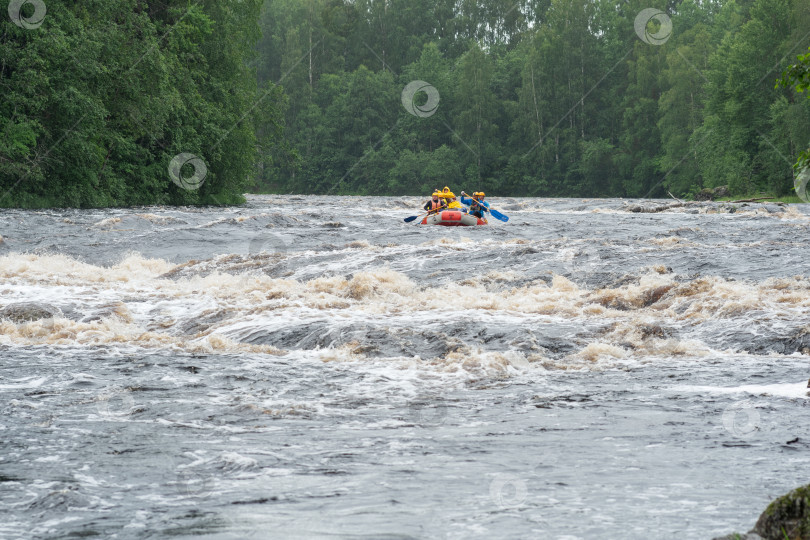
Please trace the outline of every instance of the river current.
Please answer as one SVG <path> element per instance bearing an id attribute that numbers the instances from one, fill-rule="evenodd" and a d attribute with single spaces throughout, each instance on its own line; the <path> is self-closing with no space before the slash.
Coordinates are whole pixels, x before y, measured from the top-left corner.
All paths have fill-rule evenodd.
<path id="1" fill-rule="evenodd" d="M 704 203 L 655 213 L 632 212 L 633 205 L 660 206 L 668 201 L 491 199 L 492 205 L 511 219 L 484 227 L 444 228 L 402 222 L 425 202 L 416 198 L 249 196 L 247 204 L 232 208 L 144 208 L 96 210 L 0 211 L 0 309 L 27 301 L 50 306 L 56 316 L 33 321 L 0 320 L 0 538 L 191 538 L 468 539 L 472 538 L 701 539 L 750 529 L 769 500 L 810 481 L 810 256 L 810 205 Z"/>

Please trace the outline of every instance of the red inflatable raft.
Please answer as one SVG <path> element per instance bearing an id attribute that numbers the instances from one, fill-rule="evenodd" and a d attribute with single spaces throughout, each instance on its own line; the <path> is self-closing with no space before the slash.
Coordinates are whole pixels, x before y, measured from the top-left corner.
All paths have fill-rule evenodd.
<path id="1" fill-rule="evenodd" d="M 456 210 L 447 210 L 430 215 L 423 219 L 421 225 L 461 226 L 466 226 L 487 225 L 487 220 L 481 219 L 469 214 L 466 214 Z"/>

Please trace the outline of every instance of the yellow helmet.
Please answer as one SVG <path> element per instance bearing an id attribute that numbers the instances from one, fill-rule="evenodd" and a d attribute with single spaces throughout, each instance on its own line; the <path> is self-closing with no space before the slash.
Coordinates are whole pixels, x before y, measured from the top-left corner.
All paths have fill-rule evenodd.
<path id="1" fill-rule="evenodd" d="M 434 191 L 431 196 L 434 197 L 435 197 L 439 196 L 439 192 L 438 191 Z"/>
<path id="2" fill-rule="evenodd" d="M 485 193 L 484 192 L 480 192 L 477 194 L 481 197 L 485 197 Z"/>
<path id="3" fill-rule="evenodd" d="M 474 192 L 473 195 L 473 197 L 475 197 L 479 196 L 479 192 Z"/>

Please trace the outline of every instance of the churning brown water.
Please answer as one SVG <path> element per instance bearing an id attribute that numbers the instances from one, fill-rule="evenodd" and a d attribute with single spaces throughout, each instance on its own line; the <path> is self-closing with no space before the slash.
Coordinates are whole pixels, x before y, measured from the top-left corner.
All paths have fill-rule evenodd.
<path id="1" fill-rule="evenodd" d="M 0 321 L 0 537 L 213 538 L 700 538 L 749 528 L 770 498 L 808 481 L 807 379 L 810 375 L 810 211 L 804 206 L 707 204 L 657 213 L 630 212 L 640 201 L 508 199 L 490 201 L 511 220 L 473 228 L 422 227 L 401 220 L 419 213 L 420 200 L 409 198 L 254 196 L 241 208 L 148 208 L 94 211 L 3 211 L 0 215 L 0 309 L 25 301 L 44 304 L 56 314 L 51 319 Z"/>

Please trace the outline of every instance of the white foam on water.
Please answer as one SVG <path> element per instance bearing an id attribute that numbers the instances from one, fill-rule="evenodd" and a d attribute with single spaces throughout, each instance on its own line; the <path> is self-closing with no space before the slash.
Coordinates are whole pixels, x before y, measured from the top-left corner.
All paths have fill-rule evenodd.
<path id="1" fill-rule="evenodd" d="M 677 386 L 672 388 L 672 390 L 701 393 L 706 393 L 715 395 L 738 394 L 750 394 L 760 396 L 768 396 L 805 399 L 810 398 L 810 389 L 807 381 L 799 383 L 783 383 L 764 385 L 744 385 L 733 387 L 705 386 Z"/>
<path id="2" fill-rule="evenodd" d="M 179 236 L 201 224 L 234 234 L 211 242 L 236 253 L 214 256 L 218 247 L 183 250 L 184 265 L 132 253 L 110 265 L 84 263 L 62 255 L 8 254 L 0 258 L 0 308 L 21 300 L 53 303 L 64 315 L 48 322 L 0 322 L 0 347 L 20 364 L 3 367 L 0 392 L 9 396 L 4 434 L 18 437 L 2 463 L 37 469 L 18 483 L 4 482 L 25 504 L 4 504 L 4 509 L 48 508 L 48 494 L 78 483 L 81 522 L 58 525 L 40 536 L 80 533 L 91 523 L 102 534 L 195 534 L 239 538 L 291 531 L 299 537 L 334 534 L 317 516 L 341 515 L 341 535 L 395 533 L 457 537 L 510 535 L 584 538 L 649 535 L 650 528 L 692 538 L 730 529 L 732 520 L 752 518 L 766 503 L 746 463 L 767 463 L 773 489 L 785 487 L 803 464 L 800 452 L 785 454 L 762 438 L 806 440 L 798 382 L 804 365 L 810 285 L 801 265 L 788 278 L 777 257 L 784 248 L 801 264 L 800 244 L 760 239 L 785 237 L 786 227 L 804 238 L 807 227 L 787 216 L 737 215 L 630 215 L 615 201 L 571 203 L 508 201 L 511 224 L 465 231 L 383 227 L 392 212 L 373 209 L 376 221 L 343 217 L 329 199 L 305 198 L 305 204 L 273 197 L 296 213 L 295 227 L 285 229 L 289 252 L 245 256 L 250 235 L 265 232 L 256 209 L 183 210 Z M 91 226 L 120 213 L 81 213 L 89 233 L 64 250 L 81 253 L 91 234 L 101 239 L 93 261 L 119 252 L 132 226 L 152 232 L 175 224 L 150 207 L 120 222 Z M 746 445 L 724 445 L 741 437 L 719 428 L 724 419 L 714 395 L 728 395 L 739 401 L 751 394 L 776 396 L 756 407 L 763 420 Z M 526 479 L 526 500 L 502 509 L 491 497 L 489 481 L 501 471 Z M 0 536 L 25 536 L 47 519 L 64 517 L 61 508 L 25 515 L 25 523 L 0 524 Z M 161 232 L 167 246 L 151 251 L 167 259 L 178 238 Z M 751 275 L 739 275 L 735 258 L 750 256 Z M 738 225 L 783 228 L 749 235 Z M 345 227 L 325 229 L 324 221 L 344 223 Z M 11 233 L 3 248 L 18 249 Z M 751 380 L 783 383 L 749 386 Z M 542 461 L 542 476 L 530 473 Z"/>
<path id="3" fill-rule="evenodd" d="M 20 379 L 15 379 L 13 383 L 0 383 L 0 390 L 24 389 L 33 388 L 37 388 L 43 385 L 47 381 L 49 380 L 49 377 L 28 377 Z"/>
<path id="4" fill-rule="evenodd" d="M 487 269 L 460 282 L 451 282 L 436 286 L 422 285 L 400 272 L 384 265 L 347 275 L 327 275 L 305 280 L 271 277 L 259 272 L 264 260 L 230 256 L 179 265 L 131 254 L 112 267 L 95 266 L 61 255 L 12 254 L 0 258 L 0 276 L 6 279 L 4 299 L 9 303 L 31 299 L 57 304 L 73 316 L 17 324 L 0 320 L 0 344 L 12 347 L 49 346 L 91 348 L 105 346 L 176 350 L 192 353 L 231 353 L 284 354 L 272 345 L 244 343 L 258 332 L 266 334 L 308 325 L 325 324 L 339 335 L 341 325 L 379 327 L 384 320 L 389 332 L 405 332 L 415 328 L 439 333 L 452 321 L 479 324 L 541 329 L 544 324 L 574 323 L 594 333 L 566 358 L 571 365 L 620 365 L 644 359 L 689 356 L 697 357 L 719 352 L 703 340 L 702 323 L 725 324 L 730 330 L 769 320 L 774 332 L 789 331 L 788 323 L 810 319 L 810 278 L 771 278 L 758 282 L 730 280 L 709 276 L 683 281 L 662 266 L 653 266 L 635 280 L 615 287 L 590 289 L 557 274 L 549 282 L 535 281 L 510 287 L 524 278 L 520 271 Z M 457 366 L 475 364 L 507 373 L 513 369 L 542 359 L 502 346 L 491 353 L 475 341 L 468 350 L 455 345 L 433 365 Z M 361 242 L 345 249 L 366 254 L 381 248 Z M 360 337 L 353 349 L 374 345 Z M 193 274 L 197 267 L 205 271 L 202 276 Z M 473 245 L 481 250 L 486 242 Z M 718 334 L 713 328 L 706 335 Z"/>

